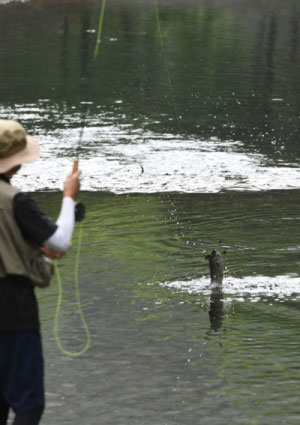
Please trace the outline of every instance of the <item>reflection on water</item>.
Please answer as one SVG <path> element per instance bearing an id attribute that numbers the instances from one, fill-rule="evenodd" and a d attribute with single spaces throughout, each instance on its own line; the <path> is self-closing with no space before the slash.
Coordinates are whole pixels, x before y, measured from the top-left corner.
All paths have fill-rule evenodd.
<path id="1" fill-rule="evenodd" d="M 222 328 L 223 318 L 224 314 L 223 295 L 222 287 L 218 287 L 211 289 L 210 304 L 209 311 L 209 315 L 211 324 L 211 328 L 215 331 L 217 331 Z"/>

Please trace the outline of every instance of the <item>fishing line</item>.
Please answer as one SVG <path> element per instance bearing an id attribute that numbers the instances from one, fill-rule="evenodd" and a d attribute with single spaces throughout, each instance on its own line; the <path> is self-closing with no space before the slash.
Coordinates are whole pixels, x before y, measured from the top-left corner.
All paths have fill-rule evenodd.
<path id="1" fill-rule="evenodd" d="M 89 75 L 87 75 L 87 81 L 89 82 L 92 76 L 92 72 L 95 67 L 101 43 L 103 27 L 106 5 L 106 0 L 102 0 L 101 5 L 98 25 L 96 38 L 95 47 L 93 53 L 93 61 L 89 71 Z M 88 105 L 93 103 L 89 101 L 90 97 L 90 93 L 88 89 L 86 91 L 86 101 L 81 104 L 85 104 L 85 108 L 82 115 L 82 123 L 78 140 L 76 152 L 76 157 L 79 158 L 79 153 L 80 147 L 86 126 L 86 123 L 88 111 Z M 113 174 L 123 170 L 123 169 L 127 168 L 127 165 L 112 171 L 104 174 L 104 176 L 109 176 Z M 143 166 L 139 163 L 141 170 L 141 174 L 143 174 L 144 170 Z"/>
<path id="2" fill-rule="evenodd" d="M 177 130 L 181 136 L 182 130 L 180 121 L 182 117 L 179 113 L 176 100 L 174 86 L 172 82 L 170 71 L 168 66 L 167 59 L 166 51 L 164 42 L 159 10 L 158 0 L 154 0 L 155 16 L 156 17 L 157 31 L 163 58 L 164 67 L 167 77 L 169 88 L 170 93 L 172 98 L 172 102 L 168 102 L 172 104 L 173 110 L 175 115 Z M 183 231 L 179 227 L 179 223 L 177 211 L 175 198 L 171 199 L 171 208 L 173 208 L 173 212 L 171 209 L 171 213 L 174 217 L 177 225 L 178 232 Z M 184 236 L 183 232 L 181 236 Z"/>
<path id="3" fill-rule="evenodd" d="M 85 208 L 81 202 L 76 204 L 78 214 L 78 206 L 79 208 L 79 221 L 80 221 L 77 245 L 77 249 L 75 262 L 74 277 L 76 304 L 78 312 L 86 337 L 86 343 L 82 349 L 78 351 L 70 351 L 64 348 L 61 342 L 59 334 L 59 320 L 62 308 L 63 290 L 62 280 L 57 261 L 54 262 L 58 288 L 58 298 L 54 321 L 54 335 L 57 346 L 64 355 L 71 357 L 78 357 L 84 354 L 91 347 L 91 337 L 89 329 L 83 313 L 79 285 L 79 269 L 83 232 L 83 228 L 81 220 L 84 216 Z M 89 91 L 89 85 L 91 77 L 91 66 L 86 78 L 87 82 L 86 95 L 86 101 L 81 103 L 85 106 L 82 116 L 81 125 L 76 151 L 76 158 L 74 161 L 73 172 L 77 172 L 78 168 L 79 154 L 80 147 L 83 137 L 86 124 L 90 94 Z M 96 42 L 93 57 L 93 65 L 95 66 L 99 51 L 101 40 L 105 10 L 106 0 L 102 0 Z"/>
<path id="4" fill-rule="evenodd" d="M 59 320 L 62 308 L 63 288 L 61 276 L 59 270 L 57 261 L 55 261 L 55 270 L 57 279 L 58 289 L 58 298 L 55 315 L 54 324 L 54 335 L 57 346 L 61 351 L 64 354 L 70 357 L 78 357 L 82 355 L 90 348 L 91 344 L 91 337 L 89 329 L 86 321 L 83 314 L 80 294 L 79 283 L 79 270 L 80 256 L 82 243 L 83 227 L 81 222 L 79 226 L 78 242 L 75 263 L 74 277 L 75 287 L 76 305 L 86 336 L 86 343 L 84 347 L 79 351 L 72 352 L 64 348 L 61 342 L 59 334 Z"/>
<path id="5" fill-rule="evenodd" d="M 102 0 L 102 3 L 100 13 L 98 28 L 96 43 L 94 51 L 94 60 L 96 60 L 98 55 L 100 46 L 102 33 L 104 17 L 106 4 L 106 0 Z"/>
<path id="6" fill-rule="evenodd" d="M 78 142 L 77 144 L 76 155 L 77 159 L 79 156 L 79 151 L 82 140 L 86 126 L 86 122 L 88 111 L 89 110 L 88 106 L 91 102 L 89 101 L 90 97 L 90 90 L 91 85 L 89 84 L 91 80 L 92 72 L 94 70 L 99 52 L 101 41 L 105 12 L 106 4 L 106 0 L 102 0 L 101 5 L 99 20 L 95 45 L 92 64 L 89 68 L 86 77 L 87 82 L 87 86 L 85 95 L 86 101 L 81 103 L 86 106 L 82 114 L 81 125 Z"/>
<path id="7" fill-rule="evenodd" d="M 179 130 L 181 134 L 181 130 L 180 121 L 181 117 L 178 112 L 178 110 L 175 99 L 175 95 L 174 94 L 175 92 L 170 73 L 166 57 L 165 44 L 164 44 L 162 31 L 160 17 L 159 13 L 158 0 L 154 0 L 155 14 L 156 18 L 157 28 L 159 39 L 163 57 L 164 66 L 167 76 L 169 88 L 173 98 L 173 102 L 172 102 L 176 118 L 177 117 L 178 118 L 176 122 Z"/>

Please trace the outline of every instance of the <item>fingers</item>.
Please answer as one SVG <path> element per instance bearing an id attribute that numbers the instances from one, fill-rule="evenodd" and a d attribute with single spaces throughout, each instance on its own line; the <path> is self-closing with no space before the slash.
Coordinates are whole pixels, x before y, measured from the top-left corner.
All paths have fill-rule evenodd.
<path id="1" fill-rule="evenodd" d="M 81 174 L 82 173 L 81 170 L 78 169 L 77 171 L 73 172 L 72 171 L 72 175 L 76 178 L 80 178 L 79 177 Z"/>
<path id="2" fill-rule="evenodd" d="M 81 172 L 82 171 L 78 170 L 77 171 L 68 175 L 64 183 L 64 196 L 69 196 L 75 200 L 79 191 L 80 187 L 80 176 Z"/>
<path id="3" fill-rule="evenodd" d="M 64 183 L 64 196 L 68 196 L 75 200 L 77 196 L 80 189 L 80 178 L 81 172 L 78 168 L 78 160 L 75 160 L 73 166 L 72 172 L 69 174 L 67 176 Z"/>
<path id="4" fill-rule="evenodd" d="M 51 249 L 47 247 L 42 247 L 41 249 L 44 254 L 45 255 L 49 258 L 54 259 L 58 259 L 62 258 L 65 254 L 64 252 L 58 252 Z"/>
<path id="5" fill-rule="evenodd" d="M 74 172 L 73 170 L 67 177 L 67 179 L 73 180 L 76 181 L 74 180 L 79 180 L 80 174 L 81 176 L 81 170 L 78 170 Z"/>

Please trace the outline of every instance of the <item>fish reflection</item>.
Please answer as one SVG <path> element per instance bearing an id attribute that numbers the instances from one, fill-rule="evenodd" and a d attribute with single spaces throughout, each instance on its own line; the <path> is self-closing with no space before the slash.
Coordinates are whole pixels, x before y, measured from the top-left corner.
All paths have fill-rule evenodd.
<path id="1" fill-rule="evenodd" d="M 214 331 L 218 331 L 222 326 L 223 319 L 224 315 L 223 294 L 222 288 L 223 287 L 219 286 L 218 287 L 212 288 L 211 293 L 210 300 L 209 315 L 211 327 Z"/>

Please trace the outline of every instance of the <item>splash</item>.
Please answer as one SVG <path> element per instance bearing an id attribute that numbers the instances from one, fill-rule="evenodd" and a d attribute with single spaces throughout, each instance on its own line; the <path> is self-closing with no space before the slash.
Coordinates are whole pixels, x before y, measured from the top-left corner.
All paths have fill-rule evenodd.
<path id="1" fill-rule="evenodd" d="M 273 277 L 259 275 L 239 278 L 228 276 L 224 279 L 222 287 L 224 295 L 228 295 L 232 299 L 240 301 L 244 301 L 246 297 L 255 302 L 259 300 L 263 297 L 272 297 L 276 300 L 281 300 L 287 297 L 293 297 L 298 300 L 300 299 L 300 277 L 295 275 L 281 275 Z M 210 286 L 210 277 L 201 277 L 185 281 L 177 281 L 161 283 L 161 286 L 173 289 L 190 294 L 203 294 L 207 295 L 211 293 Z"/>

